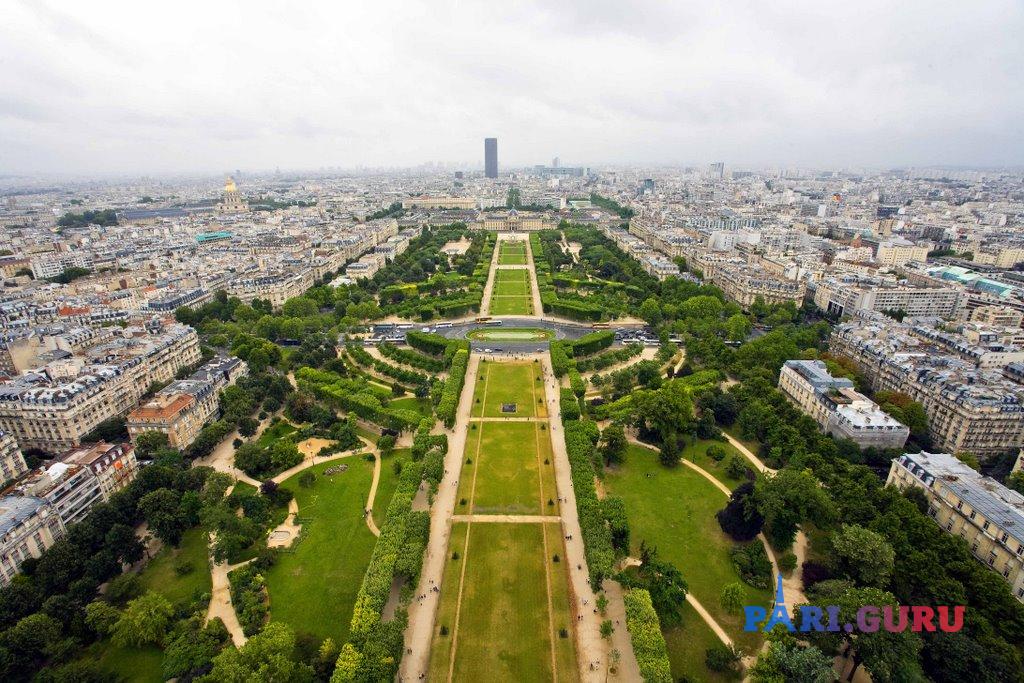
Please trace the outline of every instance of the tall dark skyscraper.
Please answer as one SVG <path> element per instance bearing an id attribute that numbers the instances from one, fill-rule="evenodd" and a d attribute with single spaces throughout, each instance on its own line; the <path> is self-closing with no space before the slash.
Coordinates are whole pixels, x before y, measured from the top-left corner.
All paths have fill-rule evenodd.
<path id="1" fill-rule="evenodd" d="M 484 142 L 485 152 L 485 176 L 489 178 L 497 178 L 498 172 L 498 163 L 497 138 L 485 138 Z"/>

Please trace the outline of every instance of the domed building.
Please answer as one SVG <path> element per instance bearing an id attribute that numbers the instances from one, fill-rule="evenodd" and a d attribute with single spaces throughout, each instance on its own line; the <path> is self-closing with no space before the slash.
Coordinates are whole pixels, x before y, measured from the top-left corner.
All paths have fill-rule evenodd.
<path id="1" fill-rule="evenodd" d="M 228 177 L 225 184 L 222 200 L 217 206 L 217 213 L 245 213 L 249 211 L 249 206 L 246 200 L 242 196 L 238 189 L 236 184 L 232 178 Z"/>

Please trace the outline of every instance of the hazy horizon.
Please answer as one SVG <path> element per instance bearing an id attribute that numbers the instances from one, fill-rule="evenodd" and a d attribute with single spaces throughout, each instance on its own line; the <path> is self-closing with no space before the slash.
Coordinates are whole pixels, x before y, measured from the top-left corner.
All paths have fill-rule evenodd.
<path id="1" fill-rule="evenodd" d="M 951 3 L 788 3 L 769 7 L 753 2 L 675 8 L 657 3 L 527 3 L 513 7 L 479 3 L 382 2 L 367 6 L 282 7 L 257 3 L 143 5 L 42 3 L 24 0 L 10 4 L 0 34 L 0 176 L 214 175 L 238 168 L 255 172 L 371 168 L 413 168 L 432 161 L 482 167 L 483 137 L 498 137 L 501 168 L 547 164 L 557 155 L 564 165 L 682 166 L 720 161 L 735 167 L 1019 167 L 1024 154 L 1019 78 L 1024 62 L 1024 6 L 1013 2 Z"/>

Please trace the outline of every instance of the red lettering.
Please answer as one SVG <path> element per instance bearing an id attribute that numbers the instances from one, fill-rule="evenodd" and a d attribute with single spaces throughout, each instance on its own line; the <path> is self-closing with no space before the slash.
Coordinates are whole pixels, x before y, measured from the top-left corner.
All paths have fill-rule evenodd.
<path id="1" fill-rule="evenodd" d="M 961 605 L 952 607 L 953 615 L 953 624 L 949 623 L 949 612 L 950 608 L 947 606 L 940 606 L 937 608 L 939 623 L 939 628 L 944 632 L 957 632 L 961 630 L 963 623 L 965 607 Z"/>
<path id="2" fill-rule="evenodd" d="M 891 632 L 903 632 L 907 628 L 910 608 L 906 606 L 900 606 L 897 610 L 892 607 L 887 605 L 882 609 L 883 617 L 883 624 L 886 631 Z M 894 611 L 898 616 L 898 621 L 894 624 L 893 619 Z"/>
<path id="3" fill-rule="evenodd" d="M 934 616 L 934 611 L 931 607 L 925 606 L 912 606 L 911 611 L 913 622 L 912 627 L 912 631 L 917 632 L 925 631 L 932 632 L 936 630 L 935 626 L 932 621 Z"/>

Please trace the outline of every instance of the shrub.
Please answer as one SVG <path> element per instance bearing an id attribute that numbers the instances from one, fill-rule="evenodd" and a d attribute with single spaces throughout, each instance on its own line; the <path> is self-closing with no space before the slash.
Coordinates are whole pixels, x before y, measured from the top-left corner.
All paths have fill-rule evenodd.
<path id="1" fill-rule="evenodd" d="M 757 588 L 767 589 L 771 588 L 772 574 L 772 566 L 762 543 L 757 540 L 745 545 L 734 546 L 730 551 L 730 555 L 737 572 L 746 583 Z"/>
<path id="2" fill-rule="evenodd" d="M 627 628 L 630 635 L 642 679 L 647 683 L 672 683 L 673 679 L 665 641 L 661 631 L 659 619 L 651 600 L 650 594 L 645 589 L 633 589 L 624 594 L 624 600 Z"/>
<path id="3" fill-rule="evenodd" d="M 723 447 L 718 445 L 712 445 L 708 447 L 706 452 L 709 457 L 717 462 L 721 461 L 726 457 L 726 453 Z"/>

